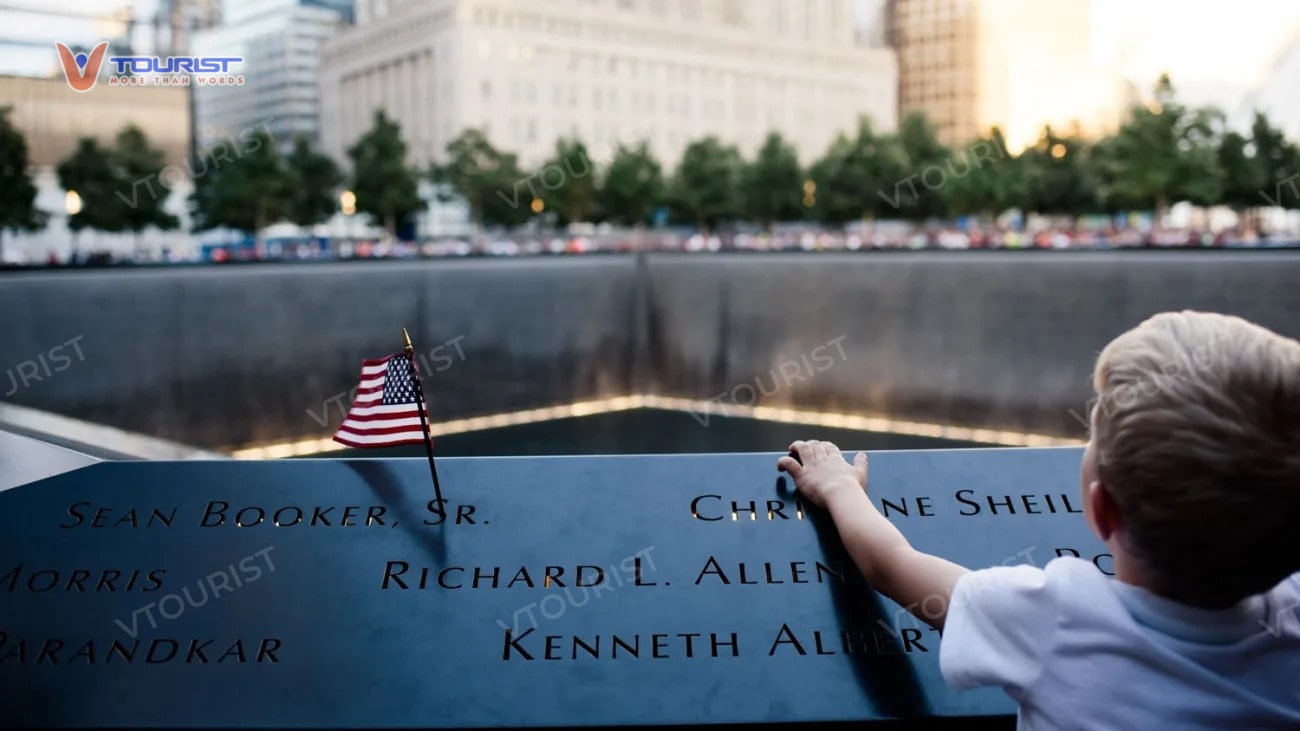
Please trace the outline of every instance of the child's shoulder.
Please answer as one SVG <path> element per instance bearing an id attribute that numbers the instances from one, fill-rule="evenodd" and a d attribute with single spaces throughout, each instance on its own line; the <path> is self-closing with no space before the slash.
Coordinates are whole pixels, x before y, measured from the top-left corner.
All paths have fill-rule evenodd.
<path id="1" fill-rule="evenodd" d="M 1095 600 L 1099 593 L 1111 593 L 1110 579 L 1092 563 L 1075 557 L 1060 557 L 1041 567 L 1030 565 L 999 566 L 972 571 L 961 578 L 954 592 L 954 601 L 989 603 L 993 607 L 1004 605 L 1014 605 L 1023 613 L 1026 602 L 1057 606 L 1078 599 Z"/>
<path id="2" fill-rule="evenodd" d="M 940 650 L 940 667 L 948 682 L 957 688 L 991 684 L 1021 690 L 1028 688 L 1041 673 L 1043 664 L 1057 642 L 1061 622 L 1073 625 L 1104 623 L 1107 611 L 1114 613 L 1116 602 L 1109 580 L 1090 562 L 1063 556 L 1042 567 L 1024 565 L 995 567 L 973 571 L 961 577 L 955 585 L 947 615 Z"/>

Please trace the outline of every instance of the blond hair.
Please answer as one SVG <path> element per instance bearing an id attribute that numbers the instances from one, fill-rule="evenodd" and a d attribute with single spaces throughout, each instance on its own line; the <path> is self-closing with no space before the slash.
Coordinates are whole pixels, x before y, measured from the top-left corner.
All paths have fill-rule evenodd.
<path id="1" fill-rule="evenodd" d="M 1169 598 L 1198 606 L 1223 607 L 1270 588 L 1300 568 L 1300 344 L 1238 317 L 1194 312 L 1158 314 L 1109 343 L 1098 358 L 1093 379 L 1098 398 L 1093 414 L 1093 443 L 1098 477 L 1120 508 L 1119 540 L 1140 566 L 1154 591 Z"/>

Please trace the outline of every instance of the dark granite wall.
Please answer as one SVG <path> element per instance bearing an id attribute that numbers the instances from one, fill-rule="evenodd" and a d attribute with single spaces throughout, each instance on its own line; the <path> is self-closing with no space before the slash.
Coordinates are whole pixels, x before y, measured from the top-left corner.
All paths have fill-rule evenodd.
<path id="1" fill-rule="evenodd" d="M 401 350 L 401 327 L 407 327 L 429 370 L 431 410 L 440 419 L 631 392 L 638 280 L 632 259 L 591 258 L 579 260 L 473 260 L 449 262 L 370 262 L 362 264 L 198 267 L 21 275 L 0 278 L 0 364 L 7 369 L 78 336 L 85 359 L 8 397 L 14 402 L 201 446 L 226 446 L 328 434 L 341 420 L 347 392 L 356 385 L 361 360 Z M 11 390 L 9 376 L 0 372 L 0 389 Z"/>
<path id="2" fill-rule="evenodd" d="M 759 404 L 855 412 L 879 412 L 905 418 L 1037 431 L 1086 438 L 1083 428 L 1068 412 L 1085 413 L 1094 358 L 1111 338 L 1153 314 L 1168 310 L 1195 309 L 1238 314 L 1291 337 L 1300 337 L 1300 253 L 1255 251 L 1119 251 L 1115 252 L 939 252 L 857 255 L 660 256 L 649 259 L 648 359 L 654 373 L 653 386 L 661 393 L 710 399 L 732 387 L 724 401 L 747 402 L 756 396 Z M 840 338 L 818 361 L 813 358 L 815 349 Z"/>
<path id="3" fill-rule="evenodd" d="M 1156 311 L 1190 308 L 1237 313 L 1291 336 L 1300 336 L 1300 253 L 1212 252 L 1001 252 L 626 256 L 169 268 L 0 275 L 0 399 L 212 448 L 326 434 L 340 420 L 361 359 L 396 351 L 405 325 L 425 357 L 435 417 L 445 419 L 632 393 L 646 393 L 775 406 L 888 413 L 899 417 L 1084 436 L 1069 410 L 1083 413 L 1092 359 L 1109 338 Z M 41 378 L 9 395 L 20 363 L 53 359 L 50 350 L 76 338 L 84 359 L 39 368 Z"/>

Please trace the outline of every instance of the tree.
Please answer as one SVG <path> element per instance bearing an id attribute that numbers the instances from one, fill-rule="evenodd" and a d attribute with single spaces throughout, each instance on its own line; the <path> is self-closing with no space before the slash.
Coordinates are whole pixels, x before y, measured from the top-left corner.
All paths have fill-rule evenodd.
<path id="1" fill-rule="evenodd" d="M 498 164 L 493 173 L 485 182 L 492 184 L 494 194 L 487 199 L 482 216 L 483 222 L 492 225 L 507 227 L 517 226 L 526 222 L 533 214 L 531 199 L 522 205 L 519 198 L 521 184 L 529 181 L 531 177 L 525 173 L 519 164 L 516 155 L 512 153 L 501 153 Z M 509 190 L 513 193 L 507 197 L 505 190 Z"/>
<path id="2" fill-rule="evenodd" d="M 778 132 L 770 132 L 754 161 L 743 168 L 741 185 L 743 211 L 750 220 L 758 222 L 766 229 L 774 222 L 798 219 L 803 215 L 803 185 L 804 179 L 795 150 Z"/>
<path id="3" fill-rule="evenodd" d="M 367 213 L 377 222 L 381 222 L 391 236 L 396 236 L 397 226 L 424 207 L 418 193 L 417 174 L 406 165 L 406 145 L 401 136 L 400 125 L 389 119 L 382 109 L 375 112 L 373 127 L 347 151 L 352 163 L 351 189 L 356 196 L 356 210 Z"/>
<path id="4" fill-rule="evenodd" d="M 953 179 L 948 183 L 947 202 L 952 212 L 961 215 L 972 214 L 994 216 L 1011 208 L 1026 207 L 1029 196 L 1029 177 L 1026 169 L 1028 161 L 1008 153 L 1004 136 L 1000 128 L 994 127 L 987 136 L 979 138 L 968 148 L 966 165 L 974 167 L 969 173 Z"/>
<path id="5" fill-rule="evenodd" d="M 81 138 L 73 154 L 58 164 L 56 171 L 61 187 L 66 191 L 75 191 L 81 202 L 80 211 L 69 216 L 68 225 L 74 234 L 74 245 L 76 234 L 87 228 L 102 231 L 122 231 L 125 225 L 123 214 L 127 209 L 115 193 L 124 187 L 111 160 L 112 151 L 100 147 L 94 138 Z"/>
<path id="6" fill-rule="evenodd" d="M 294 138 L 293 148 L 286 160 L 287 171 L 289 179 L 289 194 L 286 207 L 286 218 L 299 226 L 311 226 L 328 220 L 336 210 L 336 191 L 343 177 L 332 159 L 313 150 L 310 140 L 305 136 L 299 135 Z"/>
<path id="7" fill-rule="evenodd" d="M 1061 137 L 1049 125 L 1045 127 L 1036 145 L 1020 154 L 1020 162 L 1025 184 L 1025 197 L 1022 203 L 1025 209 L 1045 214 L 1079 214 L 1098 211 L 1101 205 L 1097 192 L 1098 184 L 1091 167 L 1089 145 L 1079 136 Z"/>
<path id="8" fill-rule="evenodd" d="M 463 131 L 446 146 L 447 162 L 432 169 L 431 178 L 437 183 L 449 185 L 466 203 L 476 224 L 517 225 L 529 220 L 532 197 L 531 178 L 521 171 L 514 155 L 499 151 L 490 142 L 482 130 L 470 128 Z M 523 197 L 523 190 L 529 190 L 529 196 Z"/>
<path id="9" fill-rule="evenodd" d="M 12 124 L 8 118 L 11 107 L 0 105 L 0 192 L 0 239 L 0 261 L 3 261 L 3 234 L 6 229 L 14 232 L 40 230 L 46 224 L 47 214 L 34 206 L 37 188 L 28 170 L 28 153 L 25 138 Z"/>
<path id="10" fill-rule="evenodd" d="M 172 230 L 178 228 L 180 223 L 177 217 L 165 211 L 164 206 L 169 194 L 157 195 L 153 193 L 155 184 L 161 184 L 161 174 L 165 165 L 165 154 L 161 150 L 150 147 L 147 138 L 137 126 L 129 125 L 118 134 L 111 158 L 120 187 L 117 193 L 120 202 L 126 205 L 119 210 L 123 229 L 134 232 L 138 251 L 141 231 L 151 226 L 163 230 Z M 139 181 L 152 181 L 145 189 L 150 194 L 140 195 Z"/>
<path id="11" fill-rule="evenodd" d="M 690 144 L 685 150 L 672 184 L 671 193 L 672 201 L 682 219 L 694 222 L 703 232 L 721 221 L 739 215 L 740 203 L 737 192 L 742 164 L 740 155 L 734 147 L 722 145 L 716 137 L 710 136 Z"/>
<path id="12" fill-rule="evenodd" d="M 538 175 L 542 188 L 541 197 L 547 209 L 554 212 L 561 223 L 588 221 L 596 211 L 597 199 L 596 170 L 585 146 L 577 139 L 557 141 L 555 154 L 542 168 Z"/>
<path id="13" fill-rule="evenodd" d="M 1171 202 L 1186 200 L 1202 205 L 1217 202 L 1222 190 L 1222 175 L 1219 167 L 1217 135 L 1222 125 L 1222 115 L 1210 109 L 1190 110 L 1177 103 L 1173 87 L 1167 75 L 1162 75 L 1156 86 L 1154 102 L 1148 106 L 1136 106 L 1114 136 L 1106 140 L 1098 149 L 1103 195 L 1110 199 L 1153 208 L 1158 221 L 1163 219 Z"/>
<path id="14" fill-rule="evenodd" d="M 815 186 L 809 192 L 815 217 L 823 222 L 839 225 L 877 215 L 887 216 L 898 215 L 907 194 L 903 185 L 905 161 L 895 140 L 877 135 L 868 119 L 862 118 L 859 122 L 857 133 L 852 139 L 841 133 L 832 143 L 824 155 L 812 165 L 809 175 Z"/>
<path id="15" fill-rule="evenodd" d="M 1267 191 L 1270 183 L 1267 179 L 1264 167 L 1253 153 L 1251 140 L 1235 131 L 1228 131 L 1221 137 L 1217 150 L 1217 161 L 1224 178 L 1224 185 L 1221 202 L 1240 214 L 1261 205 L 1260 191 Z"/>
<path id="16" fill-rule="evenodd" d="M 626 224 L 633 225 L 646 223 L 663 201 L 665 190 L 661 167 L 650 152 L 647 144 L 643 142 L 635 147 L 627 147 L 620 144 L 606 170 L 598 196 L 599 203 L 607 216 Z"/>
<path id="17" fill-rule="evenodd" d="M 940 142 L 934 128 L 922 113 L 915 112 L 905 116 L 900 125 L 897 138 L 910 177 L 903 179 L 907 184 L 907 195 L 902 196 L 901 212 L 904 218 L 917 221 L 945 215 L 947 211 L 945 187 L 949 181 L 958 177 L 951 151 Z"/>
<path id="18" fill-rule="evenodd" d="M 196 232 L 219 227 L 228 227 L 256 236 L 268 225 L 284 218 L 288 213 L 293 195 L 294 177 L 284 160 L 275 149 L 273 139 L 263 130 L 249 138 L 246 151 L 226 165 L 213 167 L 207 174 L 196 178 L 192 204 Z"/>
<path id="19" fill-rule="evenodd" d="M 1254 148 L 1257 171 L 1253 179 L 1260 185 L 1260 191 L 1255 194 L 1255 206 L 1266 204 L 1277 207 L 1292 208 L 1299 207 L 1300 201 L 1295 200 L 1293 179 L 1300 171 L 1300 149 L 1287 139 L 1282 131 L 1272 126 L 1264 114 L 1256 112 L 1251 128 L 1251 141 Z M 1284 188 L 1282 182 L 1292 183 L 1290 187 Z"/>

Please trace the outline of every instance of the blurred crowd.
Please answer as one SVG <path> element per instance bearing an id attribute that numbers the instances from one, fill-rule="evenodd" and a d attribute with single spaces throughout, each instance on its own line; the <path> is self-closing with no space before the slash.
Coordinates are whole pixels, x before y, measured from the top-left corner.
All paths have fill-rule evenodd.
<path id="1" fill-rule="evenodd" d="M 812 228 L 770 232 L 740 231 L 711 234 L 689 231 L 617 231 L 593 232 L 582 235 L 443 237 L 421 243 L 370 241 L 315 242 L 269 241 L 260 257 L 253 247 L 231 249 L 218 247 L 204 258 L 217 261 L 244 260 L 261 258 L 277 260 L 400 258 L 476 256 L 506 256 L 649 251 L 674 252 L 783 251 L 816 251 L 1016 249 L 1196 248 L 1209 247 L 1279 247 L 1300 246 L 1295 236 L 1263 236 L 1252 230 L 1212 232 L 1198 229 L 1087 229 L 1049 228 L 1026 232 L 995 227 L 962 229 L 937 227 L 917 230 L 883 229 L 844 232 Z"/>
<path id="2" fill-rule="evenodd" d="M 938 250 L 998 249 L 1003 250 L 1053 249 L 1178 248 L 1239 248 L 1300 247 L 1300 237 L 1262 234 L 1251 229 L 1227 229 L 1216 232 L 1197 228 L 1093 228 L 1060 226 L 1023 230 L 991 226 L 865 227 L 844 231 L 812 227 L 785 228 L 774 231 L 732 231 L 709 234 L 690 230 L 626 230 L 594 229 L 578 234 L 511 234 L 433 237 L 420 242 L 373 239 L 332 239 L 320 237 L 277 238 L 205 245 L 196 250 L 165 249 L 161 251 L 126 254 L 89 251 L 68 262 L 53 255 L 44 263 L 51 266 L 72 265 L 103 266 L 126 263 L 219 263 L 265 261 L 301 261 L 429 258 L 482 256 L 564 255 L 647 251 L 670 252 Z"/>

